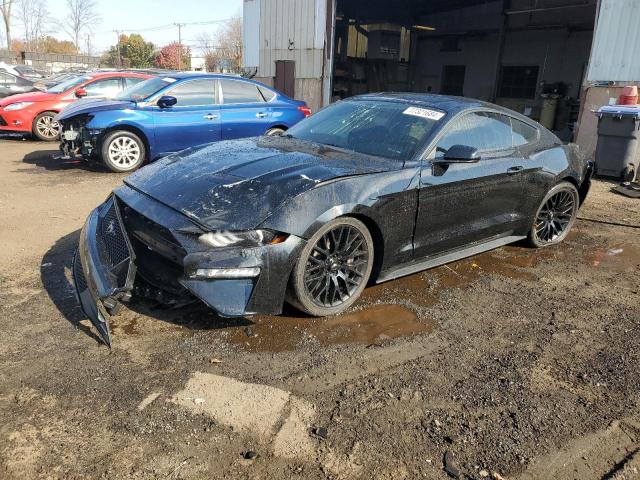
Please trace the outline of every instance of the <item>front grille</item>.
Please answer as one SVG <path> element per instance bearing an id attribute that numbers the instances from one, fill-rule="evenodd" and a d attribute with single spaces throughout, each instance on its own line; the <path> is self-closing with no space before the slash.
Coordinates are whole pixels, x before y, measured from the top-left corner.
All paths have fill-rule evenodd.
<path id="1" fill-rule="evenodd" d="M 104 243 L 106 252 L 108 256 L 110 266 L 115 267 L 129 258 L 129 251 L 113 202 L 110 208 L 109 208 L 104 217 L 100 219 L 99 226 L 99 233 Z"/>
<path id="2" fill-rule="evenodd" d="M 0 126 L 8 126 L 6 122 L 2 116 L 0 114 Z"/>
<path id="3" fill-rule="evenodd" d="M 82 267 L 81 262 L 79 255 L 79 251 L 78 253 L 77 250 L 73 260 L 73 275 L 75 286 L 79 293 L 87 289 L 87 285 L 86 281 Z"/>
<path id="4" fill-rule="evenodd" d="M 116 209 L 115 199 L 111 199 L 106 210 L 98 217 L 97 233 L 97 240 L 102 263 L 116 277 L 117 287 L 124 287 L 127 282 L 131 255 L 127 241 L 119 218 Z"/>

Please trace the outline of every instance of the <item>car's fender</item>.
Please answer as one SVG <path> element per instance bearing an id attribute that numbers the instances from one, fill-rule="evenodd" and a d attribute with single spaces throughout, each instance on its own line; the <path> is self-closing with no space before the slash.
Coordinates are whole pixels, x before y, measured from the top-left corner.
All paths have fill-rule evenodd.
<path id="1" fill-rule="evenodd" d="M 387 172 L 344 177 L 325 182 L 287 201 L 268 217 L 260 226 L 296 235 L 305 239 L 311 238 L 324 224 L 338 217 L 348 215 L 363 219 L 370 228 L 379 232 L 385 253 L 385 263 L 402 259 L 411 252 L 411 248 L 418 199 L 419 169 L 418 166 Z"/>

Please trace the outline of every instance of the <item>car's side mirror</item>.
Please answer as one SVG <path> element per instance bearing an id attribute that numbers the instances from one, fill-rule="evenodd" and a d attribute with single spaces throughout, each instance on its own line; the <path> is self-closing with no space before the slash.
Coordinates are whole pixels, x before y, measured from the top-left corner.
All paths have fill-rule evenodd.
<path id="1" fill-rule="evenodd" d="M 160 108 L 166 108 L 171 107 L 177 104 L 177 98 L 172 96 L 163 96 L 158 99 L 157 104 Z"/>
<path id="2" fill-rule="evenodd" d="M 83 88 L 80 88 L 75 91 L 75 96 L 78 98 L 82 98 L 87 96 L 88 94 L 87 90 Z"/>
<path id="3" fill-rule="evenodd" d="M 437 159 L 434 161 L 437 163 L 473 163 L 477 162 L 482 158 L 477 148 L 469 146 L 457 144 L 450 147 L 445 153 L 443 158 Z"/>

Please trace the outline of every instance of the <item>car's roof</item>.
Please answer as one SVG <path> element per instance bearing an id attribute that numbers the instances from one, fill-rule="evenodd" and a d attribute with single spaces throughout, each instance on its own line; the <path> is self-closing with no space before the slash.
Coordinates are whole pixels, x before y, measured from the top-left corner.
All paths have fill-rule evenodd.
<path id="1" fill-rule="evenodd" d="M 77 75 L 80 76 L 84 76 L 94 78 L 117 77 L 134 77 L 149 78 L 155 75 L 148 73 L 135 72 L 125 71 L 109 71 L 105 72 L 97 71 L 95 72 L 90 72 Z"/>
<path id="2" fill-rule="evenodd" d="M 420 104 L 433 107 L 451 113 L 455 113 L 468 109 L 485 107 L 502 111 L 502 107 L 479 100 L 465 97 L 425 93 L 409 93 L 387 92 L 376 93 L 360 95 L 352 98 L 357 99 L 385 100 L 392 101 L 400 101 Z"/>
<path id="3" fill-rule="evenodd" d="M 364 99 L 413 103 L 438 109 L 446 112 L 450 114 L 455 114 L 469 109 L 486 108 L 494 110 L 517 118 L 527 123 L 535 123 L 529 118 L 513 110 L 494 104 L 480 100 L 466 97 L 424 93 L 379 92 L 381 93 L 364 94 L 346 99 Z"/>

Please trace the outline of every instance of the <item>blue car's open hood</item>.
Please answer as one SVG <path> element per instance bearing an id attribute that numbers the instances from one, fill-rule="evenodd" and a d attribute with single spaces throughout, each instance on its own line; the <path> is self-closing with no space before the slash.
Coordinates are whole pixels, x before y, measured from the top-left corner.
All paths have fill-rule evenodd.
<path id="1" fill-rule="evenodd" d="M 220 142 L 182 152 L 165 158 L 147 166 L 125 179 L 127 185 L 181 212 L 207 228 L 218 229 L 241 230 L 255 228 L 271 213 L 286 201 L 326 181 L 340 177 L 375 173 L 401 168 L 401 163 L 342 151 L 286 137 L 258 137 L 233 141 Z"/>
<path id="2" fill-rule="evenodd" d="M 136 104 L 137 103 L 130 101 L 96 99 L 82 99 L 68 106 L 60 113 L 55 117 L 59 120 L 64 120 L 82 114 L 88 114 L 99 111 L 112 110 L 120 110 L 128 108 L 135 108 Z"/>

